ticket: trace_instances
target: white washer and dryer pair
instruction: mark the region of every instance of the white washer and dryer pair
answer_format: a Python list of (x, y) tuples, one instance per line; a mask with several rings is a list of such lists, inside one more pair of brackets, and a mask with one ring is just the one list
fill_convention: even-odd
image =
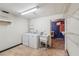
[(28, 47), (36, 48), (40, 48), (40, 39), (39, 34), (33, 33), (24, 33), (22, 41), (23, 41), (23, 45), (24, 45)]

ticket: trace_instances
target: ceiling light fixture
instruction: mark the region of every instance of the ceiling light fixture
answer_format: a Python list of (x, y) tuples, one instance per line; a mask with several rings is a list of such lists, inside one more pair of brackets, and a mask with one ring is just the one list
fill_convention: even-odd
[(32, 8), (21, 13), (21, 15), (24, 15), (29, 13), (34, 12), (39, 9), (37, 7), (33, 7), (35, 8)]

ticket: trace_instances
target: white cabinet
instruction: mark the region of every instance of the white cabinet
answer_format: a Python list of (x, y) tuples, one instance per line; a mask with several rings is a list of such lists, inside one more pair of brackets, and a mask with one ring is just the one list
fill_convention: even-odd
[(25, 33), (23, 36), (23, 45), (28, 46), (34, 48), (39, 48), (40, 42), (39, 35), (37, 34), (29, 33)]

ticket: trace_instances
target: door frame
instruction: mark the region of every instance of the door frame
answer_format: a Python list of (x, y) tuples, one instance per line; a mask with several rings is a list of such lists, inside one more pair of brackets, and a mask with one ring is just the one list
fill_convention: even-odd
[[(66, 50), (66, 36), (67, 24), (67, 20), (64, 18), (64, 37), (65, 35), (64, 40), (64, 50)], [(50, 40), (52, 45), (52, 43), (51, 34), (51, 22), (57, 22), (55, 21), (50, 20)], [(59, 18), (62, 19), (63, 19), (63, 18)], [(51, 48), (52, 46), (51, 44)]]

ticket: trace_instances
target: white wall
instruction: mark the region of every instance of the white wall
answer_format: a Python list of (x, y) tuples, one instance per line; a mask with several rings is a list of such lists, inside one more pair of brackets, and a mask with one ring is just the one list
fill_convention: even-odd
[(66, 46), (69, 53), (69, 54), (74, 56), (75, 55), (79, 55), (78, 50), (79, 52), (79, 29), (78, 24), (79, 26), (79, 20), (78, 20), (74, 18), (70, 18), (68, 19), (67, 20), (67, 33)]
[(48, 17), (43, 17), (41, 18), (30, 20), (30, 26), (31, 24), (34, 29), (34, 33), (36, 31), (40, 32), (44, 32), (49, 33), (50, 27), (50, 18)]
[[(12, 20), (12, 23), (10, 24), (5, 24), (7, 25), (3, 24), (1, 25), (0, 23), (0, 51), (10, 47), (18, 44), (21, 43), (21, 38), (23, 33), (28, 31), (28, 21), (25, 19), (19, 17), (15, 17), (10, 15), (8, 16), (12, 16), (7, 18), (0, 16), (2, 19), (3, 17), (3, 21), (4, 19), (11, 20)], [(3, 15), (3, 14), (2, 13), (2, 15)]]
[[(69, 54), (69, 55), (74, 56), (79, 56), (79, 52), (78, 54), (79, 50), (79, 12), (78, 7), (79, 5), (78, 5), (74, 4), (76, 5), (71, 5), (71, 7), (70, 8), (73, 6), (76, 6), (72, 8), (76, 8), (75, 7), (77, 8), (72, 12), (74, 14), (69, 15), (72, 17), (67, 18), (66, 21), (66, 42), (65, 40), (66, 44), (66, 49), (68, 50)], [(68, 9), (70, 10), (72, 9)]]

